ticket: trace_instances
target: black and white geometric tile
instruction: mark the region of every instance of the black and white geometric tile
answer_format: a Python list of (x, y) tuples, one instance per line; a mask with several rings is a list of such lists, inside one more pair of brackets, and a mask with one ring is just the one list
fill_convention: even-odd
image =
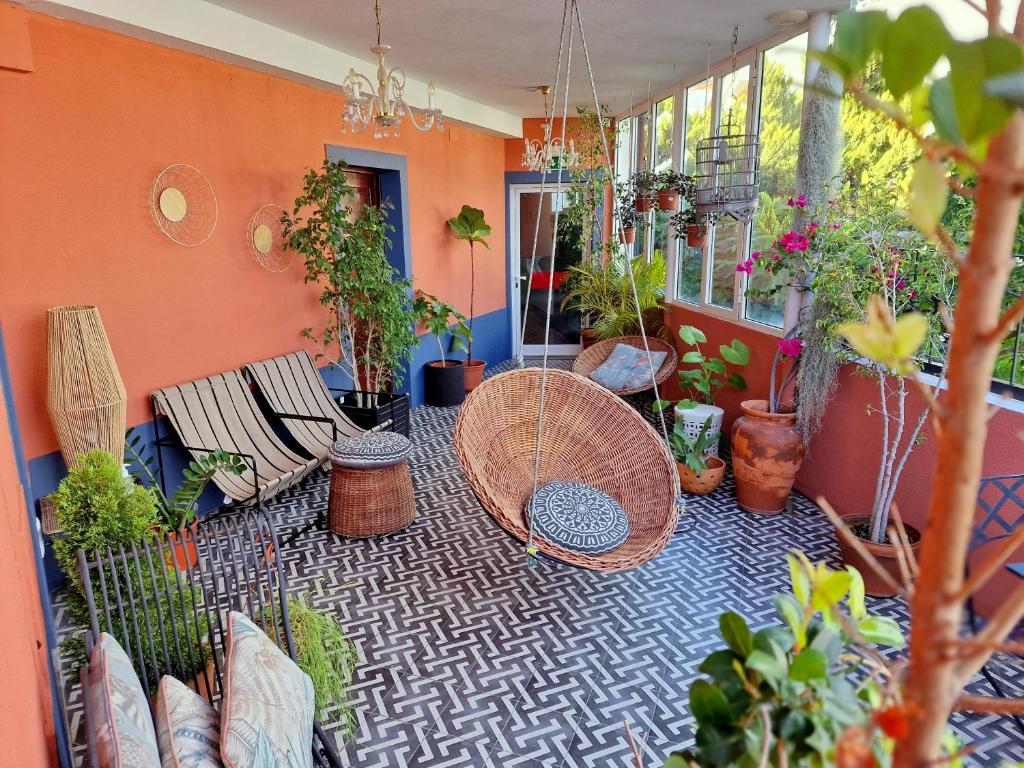
[[(417, 500), (417, 520), (406, 530), (377, 540), (346, 540), (315, 528), (301, 536), (282, 552), (292, 592), (307, 593), (315, 606), (335, 612), (364, 656), (353, 681), (359, 731), (341, 747), (348, 768), (473, 768), (577, 768), (632, 767), (623, 720), (642, 743), (647, 768), (659, 768), (668, 753), (693, 742), (687, 693), (701, 659), (721, 645), (716, 620), (725, 609), (739, 610), (755, 627), (774, 622), (771, 596), (788, 586), (784, 552), (799, 547), (813, 559), (837, 563), (837, 550), (829, 523), (810, 501), (796, 496), (791, 513), (770, 517), (753, 516), (736, 508), (729, 479), (713, 496), (688, 500), (697, 524), (674, 537), (661, 555), (641, 568), (618, 574), (596, 574), (546, 559), (530, 568), (521, 545), (502, 531), (478, 505), (455, 460), (451, 440), (457, 410), (422, 407), (412, 413), (413, 449), (410, 459)], [(992, 716), (958, 716), (952, 725), (973, 747), (972, 764), (991, 765), (1024, 759), (1024, 738), (1011, 719)], [(307, 526), (327, 503), (327, 476), (320, 472), (269, 506), (282, 535)], [(1024, 695), (1024, 661), (1011, 657), (997, 659), (992, 669), (1011, 694)], [(878, 600), (871, 610), (906, 622), (905, 607), (897, 600)], [(72, 702), (77, 702), (76, 684), (64, 686)]]

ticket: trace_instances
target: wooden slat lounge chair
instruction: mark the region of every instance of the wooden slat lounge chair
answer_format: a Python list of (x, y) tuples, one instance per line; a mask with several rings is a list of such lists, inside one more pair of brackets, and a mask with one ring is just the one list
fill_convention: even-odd
[[(238, 370), (158, 390), (152, 393), (155, 434), (162, 474), (161, 448), (173, 444), (160, 437), (158, 415), (166, 417), (185, 448), (197, 459), (203, 454), (218, 449), (241, 456), (249, 469), (240, 476), (218, 471), (213, 478), (213, 483), (238, 505), (253, 505), (261, 503), (300, 481), (303, 477), (324, 464), (320, 457), (303, 458), (290, 449), (278, 438), (260, 410), (249, 387)], [(305, 420), (304, 416), (294, 416), (295, 420)]]
[[(333, 441), (343, 437), (353, 437), (363, 434), (365, 430), (353, 423), (335, 402), (308, 352), (303, 350), (243, 366), (244, 373), (257, 387), (275, 413), (285, 419), (285, 424), (295, 441), (308, 453), (325, 461)], [(291, 416), (307, 417), (302, 420)]]

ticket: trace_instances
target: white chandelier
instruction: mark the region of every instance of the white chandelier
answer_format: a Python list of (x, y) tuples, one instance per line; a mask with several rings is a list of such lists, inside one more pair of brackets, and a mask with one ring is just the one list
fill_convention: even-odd
[(563, 146), (561, 138), (551, 138), (552, 122), (549, 113), (547, 98), (552, 88), (546, 84), (535, 89), (544, 94), (545, 108), (544, 139), (542, 143), (539, 139), (524, 139), (525, 148), (522, 157), (522, 165), (535, 172), (546, 170), (570, 170), (576, 168), (579, 163), (579, 157), (575, 150), (574, 141), (569, 138), (567, 151)]
[(414, 128), (426, 132), (436, 125), (439, 130), (444, 126), (441, 110), (436, 108), (434, 103), (436, 90), (432, 81), (427, 85), (428, 105), (426, 109), (412, 107), (404, 101), (404, 91), (407, 77), (400, 67), (386, 68), (385, 57), (392, 47), (381, 42), (380, 1), (375, 0), (375, 9), (377, 41), (369, 50), (377, 56), (378, 62), (376, 85), (366, 76), (351, 69), (342, 84), (345, 101), (341, 132), (363, 133), (373, 122), (375, 138), (387, 137), (393, 132), (398, 137), (402, 120), (407, 115)]

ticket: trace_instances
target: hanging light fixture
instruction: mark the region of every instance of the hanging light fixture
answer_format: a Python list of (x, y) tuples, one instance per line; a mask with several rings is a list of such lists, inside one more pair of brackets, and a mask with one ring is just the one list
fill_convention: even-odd
[(435, 108), (435, 87), (432, 81), (427, 87), (428, 105), (426, 109), (412, 107), (404, 101), (404, 91), (407, 77), (400, 67), (387, 68), (385, 58), (392, 46), (381, 43), (380, 1), (375, 0), (377, 43), (368, 49), (378, 57), (376, 84), (368, 77), (351, 69), (342, 84), (345, 101), (345, 106), (342, 118), (342, 132), (362, 133), (373, 123), (375, 138), (388, 137), (393, 132), (398, 137), (401, 123), (406, 115), (415, 129), (426, 132), (435, 126), (440, 130), (443, 126), (442, 110)]
[(551, 91), (551, 87), (547, 85), (540, 85), (535, 89), (543, 94), (544, 98), (545, 119), (544, 126), (544, 138), (543, 142), (537, 139), (524, 139), (525, 148), (522, 157), (522, 165), (532, 171), (537, 172), (545, 170), (570, 170), (576, 168), (579, 163), (579, 157), (575, 150), (573, 139), (568, 139), (568, 151), (563, 147), (561, 138), (551, 138), (552, 126), (547, 98)]

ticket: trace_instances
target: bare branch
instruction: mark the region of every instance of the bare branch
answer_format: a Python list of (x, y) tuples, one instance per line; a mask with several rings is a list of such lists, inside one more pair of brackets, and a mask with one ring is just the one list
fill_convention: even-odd
[(627, 738), (633, 757), (636, 768), (644, 768), (641, 755), (630, 727), (625, 717), (622, 722), (626, 732)]
[(1001, 6), (1000, 0), (986, 0), (986, 16), (988, 21), (989, 31), (990, 35), (997, 35), (1001, 30), (1000, 26)]
[(768, 708), (764, 705), (760, 705), (757, 710), (762, 728), (762, 734), (761, 749), (757, 768), (767, 768), (769, 761), (771, 742), (772, 728), (768, 713)]
[[(990, 645), (1003, 642), (1024, 614), (1024, 583), (1020, 583), (1008, 594), (975, 639), (984, 644)], [(981, 668), (991, 655), (989, 650), (984, 648), (964, 658), (954, 671), (961, 687), (967, 683)]]
[(997, 698), (980, 695), (962, 694), (957, 700), (955, 705), (956, 711), (967, 711), (979, 713), (1014, 714), (1024, 714), (1024, 698)]
[(987, 13), (985, 8), (984, 8), (974, 0), (961, 0), (971, 8), (976, 11), (984, 17), (987, 17)]
[(997, 549), (978, 567), (972, 570), (972, 574), (953, 599), (961, 602), (979, 590), (1003, 565), (1018, 547), (1024, 544), (1024, 526), (1020, 526), (1011, 534), (1001, 541)]
[(1024, 654), (1024, 642), (1005, 642), (991, 643), (978, 640), (975, 638), (957, 638), (947, 642), (945, 646), (960, 650), (957, 656), (964, 656), (966, 651), (977, 650), (986, 650), (992, 653), (997, 652), (1020, 655)]
[(897, 592), (902, 593), (906, 591), (878, 561), (865, 546), (863, 542), (853, 533), (824, 497), (817, 497), (816, 502), (837, 529), (837, 535), (845, 539), (856, 552), (863, 558), (865, 562), (887, 586)]
[(897, 531), (899, 535), (899, 539), (905, 552), (912, 576), (916, 577), (918, 570), (916, 558), (913, 552), (910, 540), (900, 512), (898, 506), (894, 502), (891, 506), (891, 514), (894, 520)]
[(982, 337), (985, 342), (1002, 341), (1024, 317), (1024, 296), (1021, 296), (1011, 307), (1004, 312), (997, 325), (991, 332)]

